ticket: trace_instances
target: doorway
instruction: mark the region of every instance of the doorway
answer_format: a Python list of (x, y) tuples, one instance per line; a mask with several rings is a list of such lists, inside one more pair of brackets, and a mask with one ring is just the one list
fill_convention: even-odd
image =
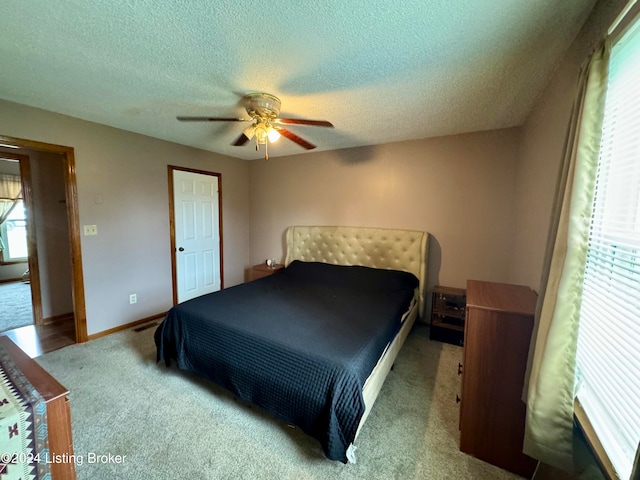
[[(55, 158), (60, 162), (62, 187), (55, 200), (46, 200), (50, 202), (55, 202), (65, 218), (61, 226), (66, 232), (68, 255), (67, 260), (68, 274), (66, 282), (71, 293), (71, 306), (72, 312), (67, 312), (67, 316), (72, 315), (71, 325), (74, 331), (73, 335), (75, 342), (87, 342), (86, 314), (84, 299), (84, 289), (80, 243), (80, 233), (74, 153), (73, 148), (69, 147), (0, 135), (0, 148), (3, 153), (18, 155), (30, 152), (43, 157)], [(41, 283), (39, 278), (35, 278), (40, 274), (41, 262), (32, 259), (30, 244), (29, 267), (29, 274), (34, 285)], [(47, 290), (46, 295), (50, 293), (50, 289), (56, 289), (56, 285), (49, 282), (46, 286)], [(29, 242), (36, 242), (35, 230), (29, 234)], [(39, 316), (41, 323), (52, 318), (43, 318), (41, 310)], [(38, 204), (33, 206), (37, 217)], [(33, 251), (37, 253), (37, 245), (33, 244)], [(38, 306), (37, 297), (34, 302), (34, 309)], [(43, 165), (51, 166), (48, 162), (43, 160)], [(38, 319), (38, 315), (34, 310), (34, 318)], [(52, 265), (52, 269), (56, 270), (56, 266)], [(45, 176), (49, 174), (42, 172)]]
[(219, 173), (169, 166), (170, 229), (171, 237), (173, 287), (174, 304), (209, 293), (223, 289), (222, 264), (223, 252), (222, 232), (221, 177)]
[(28, 243), (27, 213), (28, 209), (27, 201), (30, 200), (29, 179), (29, 157), (25, 155), (5, 153), (0, 151), (0, 332), (11, 330), (34, 324), (34, 312), (31, 286), (28, 267), (29, 248)]

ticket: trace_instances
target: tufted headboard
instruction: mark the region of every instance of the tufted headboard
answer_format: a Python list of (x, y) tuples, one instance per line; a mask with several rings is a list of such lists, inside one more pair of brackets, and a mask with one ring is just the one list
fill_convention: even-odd
[(377, 268), (407, 271), (414, 274), (419, 280), (419, 313), (424, 318), (426, 282), (427, 252), (428, 233), (420, 231), (359, 227), (313, 226), (292, 226), (286, 230), (286, 250), (285, 267), (294, 260), (345, 265), (359, 265)]

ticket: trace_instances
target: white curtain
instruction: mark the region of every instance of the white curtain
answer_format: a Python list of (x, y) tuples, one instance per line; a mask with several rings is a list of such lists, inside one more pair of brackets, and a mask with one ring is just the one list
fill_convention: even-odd
[[(11, 212), (18, 200), (20, 200), (22, 195), (22, 185), (20, 176), (7, 174), (0, 174), (0, 225), (3, 223)], [(0, 236), (0, 251), (4, 249), (4, 244)]]
[(593, 55), (580, 77), (578, 92), (566, 141), (564, 157), (556, 193), (556, 203), (549, 237), (533, 338), (528, 372), (527, 411), (524, 452), (540, 461), (568, 471), (573, 471), (573, 421), (575, 390), (575, 373), (579, 315), (588, 235), (598, 159), (607, 83), (610, 45), (607, 40)]

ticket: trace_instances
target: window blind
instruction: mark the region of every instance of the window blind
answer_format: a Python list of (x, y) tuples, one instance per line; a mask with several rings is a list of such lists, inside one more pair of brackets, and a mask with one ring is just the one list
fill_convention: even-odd
[(580, 318), (577, 358), (578, 399), (618, 475), (625, 480), (630, 477), (640, 440), (640, 410), (637, 405), (640, 394), (640, 23), (636, 23), (612, 48), (599, 162), (588, 245)]

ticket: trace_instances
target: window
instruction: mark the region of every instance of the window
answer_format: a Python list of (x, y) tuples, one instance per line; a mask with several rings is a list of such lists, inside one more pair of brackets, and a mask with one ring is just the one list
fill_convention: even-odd
[(27, 243), (27, 228), (26, 215), (23, 202), (22, 200), (18, 200), (5, 221), (0, 226), (0, 234), (4, 247), (2, 250), (2, 260), (5, 262), (15, 262), (26, 261), (28, 256)]
[(577, 357), (578, 399), (619, 477), (626, 480), (630, 477), (640, 440), (640, 411), (637, 406), (640, 395), (640, 87), (640, 23), (636, 23), (612, 48), (600, 153), (590, 230), (581, 309)]

